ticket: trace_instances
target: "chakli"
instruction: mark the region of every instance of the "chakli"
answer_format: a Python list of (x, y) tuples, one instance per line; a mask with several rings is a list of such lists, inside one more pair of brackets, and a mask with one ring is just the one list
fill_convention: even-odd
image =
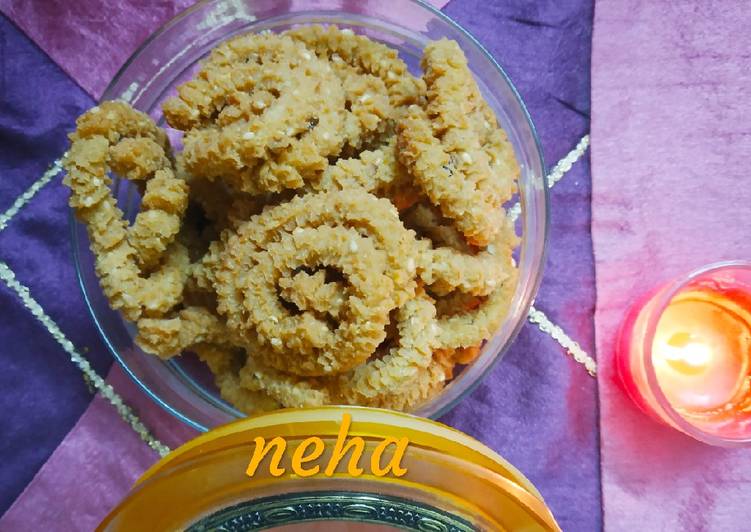
[[(474, 199), (451, 193), (456, 175), (474, 176), (477, 164), (505, 164), (503, 143), (485, 154), (480, 147), (494, 145), (491, 113), (472, 89), (462, 98), (473, 102), (485, 129), (452, 141), (451, 125), (464, 119), (441, 99), (441, 84), (455, 84), (447, 57), (457, 54), (448, 44), (428, 48), (423, 65), (429, 94), (427, 107), (415, 104), (414, 90), (420, 83), (396, 83), (388, 70), (374, 70), (370, 86), (361, 86), (345, 65), (329, 75), (322, 57), (347, 57), (349, 38), (316, 28), (294, 35), (299, 41), (312, 43), (316, 57), (307, 58), (324, 91), (342, 89), (340, 99), (367, 103), (373, 90), (376, 107), (334, 106), (310, 131), (285, 146), (287, 157), (264, 161), (258, 148), (284, 139), (263, 138), (263, 130), (249, 128), (237, 153), (247, 158), (239, 168), (228, 167), (231, 161), (205, 149), (238, 137), (232, 121), (205, 127), (205, 120), (213, 120), (216, 112), (193, 107), (189, 98), (183, 98), (165, 111), (175, 124), (189, 128), (183, 158), (174, 166), (163, 134), (144, 116), (121, 104), (103, 104), (80, 121), (71, 152), (68, 182), (74, 190), (73, 205), (86, 220), (118, 230), (90, 233), (105, 292), (126, 317), (139, 322), (141, 346), (165, 353), (199, 342), (199, 352), (232, 393), (240, 379), (246, 392), (263, 392), (269, 408), (292, 401), (304, 404), (326, 402), (329, 388), (315, 388), (307, 381), (278, 377), (284, 365), (278, 354), (286, 346), (274, 327), (265, 332), (263, 317), (271, 315), (276, 323), (289, 320), (282, 307), (264, 307), (262, 299), (245, 306), (263, 311), (252, 323), (262, 343), (251, 347), (266, 367), (248, 363), (237, 376), (228, 372), (220, 349), (205, 342), (212, 335), (226, 337), (223, 323), (213, 323), (214, 316), (192, 307), (168, 314), (188, 281), (188, 251), (178, 234), (188, 201), (184, 182), (175, 175), (199, 167), (206, 169), (201, 178), (228, 176), (235, 190), (258, 193), (259, 181), (265, 193), (307, 186), (323, 207), (336, 201), (351, 202), (338, 212), (356, 213), (359, 205), (377, 211), (380, 200), (365, 190), (363, 198), (328, 190), (349, 179), (358, 180), (391, 199), (397, 208), (386, 202), (381, 220), (389, 221), (390, 211), (404, 210), (414, 226), (423, 226), (435, 241), (456, 239), (450, 228), (436, 221), (436, 212), (416, 202), (415, 195), (402, 193), (410, 186), (420, 188), (475, 246), (507, 245), (512, 239), (497, 230), (511, 224), (486, 217), (508, 197), (501, 183)], [(238, 224), (239, 217), (257, 207), (242, 201), (222, 223), (236, 230), (220, 244), (231, 255), (257, 251), (233, 241), (254, 243), (268, 258), (253, 260), (258, 268), (271, 268), (252, 278), (262, 281), (253, 294), (271, 290), (262, 283), (294, 258), (293, 266), (277, 280), (299, 307), (315, 309), (322, 299), (337, 300), (337, 283), (325, 283), (321, 275), (295, 269), (323, 253), (344, 259), (340, 266), (367, 284), (379, 284), (378, 279), (365, 280), (373, 264), (384, 263), (374, 271), (386, 271), (390, 260), (389, 288), (376, 292), (385, 302), (365, 301), (359, 307), (375, 311), (357, 323), (373, 327), (373, 334), (355, 339), (375, 348), (381, 339), (378, 335), (388, 317), (377, 309), (399, 308), (394, 322), (402, 333), (398, 350), (372, 362), (316, 355), (300, 362), (299, 375), (319, 376), (353, 369), (337, 388), (337, 396), (380, 406), (405, 407), (424, 396), (400, 395), (394, 405), (372, 383), (402, 375), (399, 387), (419, 390), (424, 374), (426, 390), (446, 379), (439, 353), (471, 361), (473, 351), (466, 348), (488, 336), (494, 325), (471, 320), (476, 332), (461, 317), (448, 316), (439, 327), (431, 327), (441, 306), (408, 281), (415, 272), (440, 298), (460, 287), (471, 296), (487, 296), (488, 316), (502, 296), (503, 278), (488, 277), (487, 272), (505, 270), (487, 267), (499, 253), (476, 253), (469, 261), (453, 246), (408, 247), (391, 258), (378, 254), (373, 242), (414, 242), (404, 227), (377, 229), (366, 239), (352, 227), (317, 225), (315, 211), (298, 211), (294, 199), (261, 214), (253, 224)], [(0, 263), (0, 276), (56, 338), (84, 374), (152, 448), (163, 454), (167, 449), (151, 435), (116, 394), (91, 368), (4, 263)], [(308, 50), (275, 35), (241, 42), (228, 53), (219, 54), (206, 77), (224, 75), (223, 69), (234, 64), (233, 52), (263, 58), (277, 53), (276, 62), (290, 67)], [(116, 208), (104, 178), (107, 168), (145, 185), (142, 210), (129, 227)], [(390, 107), (403, 107), (395, 142), (387, 137), (380, 148), (362, 151), (360, 159), (341, 159), (327, 168), (332, 151), (347, 146), (354, 150), (391, 129), (376, 118)], [(596, 369), (593, 359), (534, 307), (529, 319), (565, 347), (594, 376)], [(215, 260), (207, 273), (226, 309), (237, 291), (231, 270), (217, 266), (227, 261)], [(0, 217), (0, 231), (34, 194), (60, 171), (59, 161)], [(551, 187), (588, 148), (587, 136), (547, 177)], [(424, 158), (424, 152), (444, 153), (441, 142), (464, 142), (461, 160)], [(304, 212), (315, 222), (267, 240), (285, 225), (286, 210), (296, 218)], [(401, 150), (401, 161), (415, 178), (415, 184), (393, 190), (400, 173), (394, 150)], [(275, 78), (253, 94), (282, 99), (287, 89)], [(433, 266), (458, 262), (471, 273), (467, 276), (454, 276)], [(434, 137), (428, 115), (447, 124), (442, 137)], [(233, 332), (241, 331), (247, 317), (230, 315), (227, 324), (236, 321)], [(441, 190), (429, 176), (442, 171), (448, 172)], [(170, 287), (153, 300), (151, 282)], [(401, 330), (401, 323), (425, 323), (421, 328)], [(311, 345), (325, 345), (325, 340), (302, 336)], [(519, 216), (517, 205), (508, 212), (509, 222)], [(286, 337), (300, 342), (299, 326)], [(416, 374), (402, 371), (405, 364), (415, 364)], [(252, 180), (245, 169), (260, 164)], [(347, 253), (355, 245), (363, 259)], [(305, 250), (305, 254), (288, 255), (290, 250)], [(107, 268), (113, 261), (125, 267)], [(346, 132), (332, 141), (333, 132)], [(439, 365), (426, 363), (431, 358), (439, 360)], [(92, 171), (104, 179), (91, 179)], [(203, 262), (212, 263), (211, 252)], [(475, 204), (487, 207), (472, 211)], [(335, 307), (326, 310), (336, 317)]]

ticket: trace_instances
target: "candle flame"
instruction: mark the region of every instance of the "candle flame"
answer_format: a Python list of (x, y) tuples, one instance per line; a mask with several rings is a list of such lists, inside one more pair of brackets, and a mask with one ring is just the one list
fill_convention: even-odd
[(706, 368), (710, 364), (713, 357), (712, 349), (705, 343), (693, 337), (690, 333), (680, 332), (672, 334), (670, 338), (663, 346), (660, 352), (666, 363), (667, 363), (677, 371), (684, 373), (694, 373)]

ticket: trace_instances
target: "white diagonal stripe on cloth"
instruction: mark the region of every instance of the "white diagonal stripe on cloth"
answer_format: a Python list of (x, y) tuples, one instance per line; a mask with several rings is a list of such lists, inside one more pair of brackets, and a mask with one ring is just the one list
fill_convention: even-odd
[[(596, 377), (597, 367), (595, 360), (575, 341), (568, 336), (562, 328), (552, 322), (545, 314), (532, 306), (528, 317), (529, 321), (537, 326), (542, 331), (550, 336), (570, 354), (575, 361), (584, 366), (587, 371), (592, 377)], [(563, 177), (586, 152), (589, 146), (590, 139), (588, 134), (580, 139), (575, 148), (556, 164), (546, 178), (547, 186), (551, 188), (560, 181)], [(514, 206), (519, 208), (516, 217), (520, 212), (520, 207), (518, 203)]]
[[(558, 162), (546, 177), (547, 187), (551, 188), (561, 179), (584, 154), (588, 150), (590, 139), (588, 134), (583, 136), (577, 144), (575, 148), (570, 151), (565, 157)], [(507, 216), (513, 222), (517, 220), (521, 212), (521, 204), (517, 201), (508, 211)]]
[(595, 360), (585, 351), (581, 347), (577, 342), (573, 340), (564, 332), (562, 328), (552, 322), (544, 313), (533, 306), (530, 310), (528, 318), (530, 322), (538, 326), (539, 329), (550, 336), (570, 354), (575, 361), (584, 366), (587, 371), (591, 376), (595, 377), (597, 373), (597, 365)]
[[(576, 361), (584, 366), (588, 373), (594, 377), (596, 376), (596, 363), (593, 358), (565, 333), (562, 328), (556, 325), (542, 312), (532, 307), (528, 316), (529, 321), (558, 342), (572, 357)], [(588, 134), (582, 137), (574, 148), (563, 158), (557, 163), (546, 177), (547, 187), (551, 188), (560, 181), (563, 177), (586, 152), (589, 146), (590, 138)], [(507, 216), (512, 222), (516, 221), (521, 213), (521, 205), (518, 201), (509, 209)]]
[(129, 406), (125, 404), (122, 398), (91, 366), (88, 360), (78, 352), (73, 344), (64, 334), (59, 327), (44, 311), (40, 304), (32, 297), (28, 288), (19, 282), (14, 273), (6, 263), (0, 261), (0, 279), (12, 290), (17, 294), (22, 303), (31, 313), (47, 330), (69, 356), (71, 360), (83, 373), (94, 388), (115, 407), (120, 416), (139, 436), (146, 444), (161, 456), (165, 456), (170, 450), (167, 446), (154, 437)]
[(62, 162), (65, 156), (65, 153), (61, 158), (57, 159), (40, 178), (31, 185), (27, 190), (23, 192), (5, 212), (0, 215), (0, 232), (6, 229), (11, 220), (35, 195), (57, 175), (62, 171)]
[(572, 167), (584, 154), (588, 149), (590, 141), (589, 135), (587, 134), (582, 137), (575, 148), (556, 164), (552, 171), (547, 175), (547, 183), (549, 188), (552, 188)]

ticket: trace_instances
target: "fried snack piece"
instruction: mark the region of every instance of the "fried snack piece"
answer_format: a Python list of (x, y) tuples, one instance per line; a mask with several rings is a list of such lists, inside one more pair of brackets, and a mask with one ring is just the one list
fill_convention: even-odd
[[(492, 245), (475, 255), (464, 255), (446, 247), (431, 251), (451, 250), (451, 255), (444, 255), (448, 267), (432, 269), (433, 278), (428, 277), (429, 268), (420, 272), (423, 279), (438, 280), (430, 285), (430, 291), (435, 295), (439, 329), (438, 341), (439, 349), (452, 351), (451, 358), (455, 363), (466, 364), (476, 357), (483, 342), (491, 336), (505, 318), (515, 291), (518, 273), (512, 254), (518, 242), (518, 238), (510, 224), (505, 224)], [(433, 260), (440, 260), (438, 255), (433, 255)], [(425, 264), (423, 255), (421, 266)]]
[[(399, 218), (397, 210), (388, 200), (380, 199), (360, 188), (348, 188), (344, 190), (326, 192), (295, 197), (288, 202), (265, 209), (263, 213), (253, 217), (239, 228), (235, 236), (225, 232), (224, 238), (232, 243), (221, 245), (217, 243), (204, 261), (210, 278), (218, 271), (229, 272), (242, 269), (245, 263), (234, 262), (237, 251), (225, 253), (224, 247), (246, 248), (244, 253), (254, 250), (263, 250), (269, 242), (278, 241), (281, 235), (299, 228), (318, 227), (323, 225), (348, 227), (356, 230), (362, 235), (371, 238), (379, 249), (386, 251), (388, 267), (387, 274), (394, 284), (396, 304), (400, 305), (414, 294), (417, 251), (414, 232), (406, 229)], [(232, 307), (241, 308), (240, 300), (230, 292), (224, 293), (224, 301), (228, 308), (219, 310), (225, 313), (232, 312)], [(240, 324), (233, 323), (230, 317), (229, 325), (235, 328)], [(217, 287), (217, 292), (222, 296), (222, 290)]]
[(310, 310), (320, 314), (327, 314), (334, 318), (338, 319), (342, 314), (347, 297), (346, 287), (342, 282), (336, 281), (326, 282), (326, 271), (319, 270), (312, 274), (302, 271), (297, 272), (290, 277), (283, 277), (279, 279), (279, 291), (282, 298), (296, 306), (299, 310), (306, 311)]
[(371, 360), (356, 368), (351, 372), (339, 377), (337, 394), (345, 403), (399, 409), (410, 409), (430, 398), (434, 392), (442, 387), (446, 379), (445, 371), (437, 371), (433, 364), (433, 349), (437, 342), (438, 327), (435, 320), (436, 310), (432, 300), (422, 292), (413, 299), (408, 301), (397, 311), (398, 345), (391, 348), (385, 356)]
[[(273, 34), (246, 34), (234, 38), (223, 43), (213, 50), (195, 77), (177, 88), (178, 96), (165, 102), (163, 108), (168, 124), (179, 130), (185, 131), (230, 123), (243, 109), (242, 104), (246, 104), (239, 90), (260, 91), (250, 103), (259, 113), (267, 108), (273, 96), (266, 91), (267, 87), (258, 78), (263, 70), (276, 65), (291, 68), (297, 63), (309, 60), (310, 53), (289, 39)], [(276, 74), (262, 80), (267, 82), (284, 81)], [(269, 97), (264, 101), (263, 96)]]
[(192, 348), (196, 344), (202, 343), (217, 344), (227, 341), (227, 331), (225, 326), (218, 317), (207, 309), (202, 307), (189, 307), (179, 311), (174, 317), (166, 318), (142, 318), (137, 322), (138, 334), (135, 342), (145, 351), (159, 356), (166, 359), (179, 354), (184, 350)]
[(338, 76), (327, 61), (320, 60), (301, 43), (284, 36), (247, 34), (228, 41), (213, 51), (196, 78), (179, 88), (179, 97), (165, 102), (164, 111), (169, 124), (187, 132), (184, 141), (186, 166), (193, 173), (213, 179), (223, 179), (239, 191), (258, 194), (302, 187), (306, 181), (319, 175), (328, 164), (327, 158), (338, 155), (345, 146), (357, 150), (366, 142), (384, 133), (393, 114), (386, 89), (379, 77), (347, 73)]
[(484, 249), (479, 251), (458, 240), (457, 235), (453, 235), (449, 228), (438, 225), (440, 221), (431, 217), (421, 209), (417, 209), (417, 217), (423, 217), (418, 223), (428, 222), (428, 231), (453, 241), (454, 245), (435, 246), (428, 240), (420, 240), (420, 252), (418, 260), (418, 272), (421, 278), (429, 287), (431, 292), (438, 295), (445, 295), (455, 290), (477, 296), (487, 295), (508, 278), (513, 268), (511, 254), (518, 241), (513, 228), (507, 220), (502, 220), (502, 225), (493, 242)]
[(393, 129), (396, 112), (390, 102), (388, 90), (383, 81), (378, 77), (360, 72), (355, 68), (340, 61), (331, 63), (333, 69), (341, 81), (345, 96), (345, 106), (348, 111), (343, 125), (345, 144), (343, 152), (359, 152), (368, 144), (376, 141), (384, 136)]
[[(469, 69), (464, 54), (456, 43), (443, 39), (426, 46), (422, 62), (427, 90), (427, 104), (422, 107), (412, 104), (398, 124), (399, 156), (433, 204), (439, 206), (444, 216), (452, 220), (470, 243), (481, 247), (489, 244), (501, 226), (504, 215), (502, 204), (510, 198), (518, 171), (511, 149), (505, 147), (508, 142), (481, 96)], [(480, 127), (475, 124), (478, 114), (483, 117)]]
[[(404, 228), (393, 205), (360, 189), (347, 190), (305, 195), (266, 210), (241, 226), (235, 234), (226, 233), (224, 246), (216, 245), (204, 262), (218, 295), (219, 311), (226, 316), (229, 327), (245, 337), (256, 335), (265, 343), (259, 355), (261, 361), (274, 368), (302, 375), (319, 375), (345, 371), (367, 359), (383, 339), (383, 330), (390, 311), (414, 295), (416, 262), (414, 233)], [(344, 309), (329, 312), (330, 318), (343, 318), (335, 332), (330, 329), (329, 320), (308, 308), (311, 302), (301, 303), (300, 314), (293, 316), (277, 296), (278, 286), (289, 291), (300, 269), (312, 270), (330, 268), (338, 270), (344, 277), (348, 288), (335, 290), (345, 300)], [(335, 302), (333, 308), (340, 307), (341, 303)]]
[(400, 211), (408, 208), (419, 199), (419, 190), (412, 183), (411, 177), (403, 166), (398, 160), (396, 150), (396, 135), (390, 135), (382, 146), (372, 150), (361, 151), (357, 157), (339, 159), (333, 164), (329, 165), (319, 178), (308, 183), (307, 190), (320, 191), (341, 190), (354, 187), (360, 187), (378, 196), (390, 199)]
[[(263, 347), (256, 353), (260, 360), (274, 368), (302, 375), (323, 375), (344, 371), (364, 361), (384, 338), (384, 328), (390, 311), (395, 305), (393, 281), (387, 275), (387, 254), (352, 228), (320, 226), (313, 228), (298, 228), (291, 233), (281, 234), (279, 242), (269, 242), (262, 251), (248, 253), (253, 248), (240, 240), (228, 242), (223, 262), (245, 264), (245, 271), (239, 275), (234, 270), (222, 269), (217, 274), (220, 311), (226, 312), (230, 326), (246, 336), (256, 333)], [(348, 284), (346, 310), (335, 331), (313, 312), (306, 311), (296, 314), (287, 309), (277, 297), (277, 287), (281, 278), (299, 268), (333, 267), (341, 272)], [(225, 294), (233, 292), (232, 297), (240, 299), (240, 305), (229, 305)]]
[[(187, 203), (188, 190), (184, 182), (175, 177), (169, 158), (169, 145), (165, 135), (148, 116), (121, 102), (106, 102), (82, 115), (77, 122), (77, 129), (70, 135), (71, 147), (64, 163), (67, 173), (64, 183), (71, 189), (70, 204), (79, 219), (86, 225), (100, 283), (113, 308), (121, 310), (127, 319), (134, 321), (143, 315), (155, 317), (162, 316), (180, 302), (189, 262), (187, 249), (175, 241)], [(132, 225), (128, 226), (110, 191), (110, 169), (128, 179), (146, 181), (141, 211)]]
[(243, 389), (258, 392), (262, 391), (284, 407), (293, 408), (312, 407), (330, 404), (331, 400), (328, 390), (317, 383), (315, 379), (302, 379), (261, 365), (249, 356), (246, 365), (239, 371), (239, 381)]
[(280, 408), (281, 404), (262, 391), (258, 390), (254, 391), (246, 388), (241, 385), (238, 373), (245, 356), (244, 352), (239, 352), (225, 346), (209, 344), (197, 344), (191, 348), (209, 367), (214, 376), (215, 382), (222, 398), (236, 408), (249, 415), (261, 412), (271, 411)]
[(506, 317), (515, 291), (517, 275), (513, 269), (511, 275), (498, 287), (477, 305), (470, 309), (438, 318), (438, 348), (443, 349), (453, 349), (468, 348), (482, 344), (486, 339), (490, 338)]
[[(284, 34), (303, 43), (320, 57), (331, 61), (334, 65), (345, 64), (355, 68), (358, 73), (376, 76), (382, 80), (388, 92), (391, 104), (395, 108), (406, 105), (418, 103), (425, 90), (423, 81), (410, 75), (406, 65), (398, 56), (397, 51), (383, 44), (375, 42), (364, 36), (358, 35), (347, 29), (341, 30), (335, 26), (310, 25), (299, 27), (288, 31)], [(335, 69), (340, 72), (345, 69)]]
[(392, 136), (385, 145), (374, 150), (362, 151), (357, 157), (342, 159), (338, 159), (335, 163), (328, 166), (318, 179), (312, 181), (308, 184), (308, 188), (314, 191), (321, 191), (342, 190), (346, 188), (359, 187), (369, 192), (376, 194), (386, 189), (395, 182), (403, 182), (409, 179), (404, 168), (396, 159), (396, 137)]
[[(363, 143), (361, 137), (368, 139), (388, 125), (383, 119), (393, 114), (386, 87), (380, 78), (362, 74), (354, 68), (344, 69), (324, 61), (316, 61), (306, 46), (283, 35), (269, 34), (245, 34), (237, 37), (215, 48), (196, 78), (178, 88), (179, 97), (165, 102), (164, 111), (170, 124), (183, 131), (211, 127), (213, 123), (223, 126), (236, 120), (245, 111), (237, 101), (247, 96), (241, 91), (261, 91), (261, 99), (252, 100), (251, 105), (264, 112), (265, 118), (283, 119), (284, 112), (301, 112), (302, 107), (317, 103), (305, 101), (312, 89), (305, 81), (311, 70), (318, 70), (321, 65), (327, 74), (334, 71), (340, 82), (345, 99), (340, 101), (337, 93), (326, 93), (330, 86), (323, 87), (323, 92), (315, 94), (316, 100), (326, 97), (333, 108), (343, 115), (342, 129), (345, 142), (357, 147)], [(288, 99), (274, 93), (279, 91), (263, 81), (282, 82), (283, 88), (293, 91)], [(275, 114), (269, 106), (269, 102), (277, 97), (285, 100), (287, 107), (280, 107), (281, 101)], [(320, 118), (312, 113), (304, 127), (312, 129), (317, 126)], [(280, 69), (276, 76), (266, 76), (275, 69)], [(256, 143), (262, 146), (262, 138), (256, 136)]]
[(287, 37), (271, 34), (247, 34), (235, 38), (214, 49), (195, 79), (178, 88), (179, 97), (166, 102), (164, 106), (165, 117), (172, 126), (185, 131), (184, 144), (185, 165), (191, 173), (211, 179), (221, 179), (239, 191), (255, 194), (302, 187), (306, 179), (325, 169), (328, 156), (338, 155), (344, 143), (343, 126), (346, 116), (344, 89), (330, 66), (318, 59), (302, 45)]

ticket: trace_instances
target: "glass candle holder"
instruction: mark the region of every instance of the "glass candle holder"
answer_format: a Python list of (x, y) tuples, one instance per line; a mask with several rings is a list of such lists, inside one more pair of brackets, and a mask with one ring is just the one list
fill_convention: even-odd
[(629, 310), (619, 330), (615, 353), (616, 371), (627, 394), (648, 415), (701, 441), (712, 445), (737, 446), (751, 444), (751, 262), (734, 261), (709, 265), (662, 286), (638, 300)]

